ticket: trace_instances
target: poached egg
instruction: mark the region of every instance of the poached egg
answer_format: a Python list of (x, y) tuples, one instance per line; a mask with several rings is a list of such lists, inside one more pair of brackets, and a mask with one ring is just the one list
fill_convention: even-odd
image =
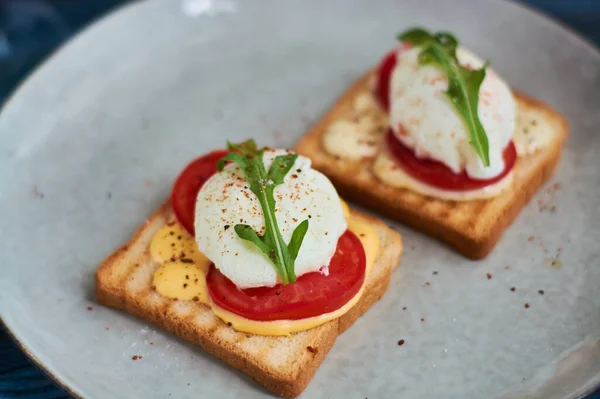
[[(264, 216), (258, 198), (251, 190), (238, 164), (230, 163), (222, 171), (215, 174), (206, 182), (198, 193), (195, 211), (195, 238), (199, 249), (214, 263), (217, 268), (239, 288), (273, 286), (280, 282), (274, 264), (252, 243), (242, 239), (237, 235), (234, 228), (235, 224), (248, 224), (261, 235), (265, 230)], [(294, 230), (302, 221), (308, 219), (309, 225), (295, 263), (295, 273), (297, 277), (310, 272), (320, 271), (327, 274), (327, 267), (336, 250), (338, 239), (346, 231), (347, 226), (339, 196), (332, 184), (323, 174), (311, 168), (311, 161), (306, 157), (298, 156), (293, 167), (285, 177), (283, 184), (276, 186), (274, 192), (276, 207), (275, 215), (283, 238), (288, 244)], [(267, 171), (276, 156), (288, 153), (284, 150), (265, 150), (263, 160)]]
[[(509, 86), (488, 66), (479, 94), (478, 116), (488, 136), (490, 165), (486, 168), (470, 143), (469, 134), (465, 123), (450, 101), (443, 93), (448, 87), (448, 79), (443, 70), (433, 65), (419, 65), (418, 57), (422, 49), (417, 47), (406, 49), (402, 48), (398, 50), (396, 67), (392, 73), (390, 88), (390, 125), (396, 137), (405, 145), (412, 149), (417, 157), (432, 159), (443, 163), (455, 173), (461, 173), (464, 169), (472, 179), (490, 179), (500, 174), (504, 169), (503, 152), (515, 133), (516, 104)], [(460, 46), (457, 50), (457, 57), (461, 65), (471, 69), (480, 69), (485, 61)]]

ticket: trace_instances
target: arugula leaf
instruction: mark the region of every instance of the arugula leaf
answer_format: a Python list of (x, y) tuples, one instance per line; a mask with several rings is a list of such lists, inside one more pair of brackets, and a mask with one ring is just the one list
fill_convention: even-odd
[(426, 30), (422, 28), (413, 28), (402, 33), (398, 35), (397, 39), (400, 41), (404, 41), (410, 43), (414, 46), (422, 46), (432, 41), (435, 41), (435, 38)]
[(251, 242), (257, 246), (273, 264), (283, 284), (293, 283), (296, 279), (294, 264), (308, 227), (308, 218), (300, 223), (293, 232), (289, 245), (284, 240), (279, 229), (275, 214), (276, 204), (274, 196), (275, 187), (283, 183), (285, 177), (293, 166), (298, 156), (296, 153), (276, 156), (267, 173), (263, 160), (264, 148), (259, 151), (253, 139), (239, 144), (228, 143), (228, 147), (231, 151), (217, 162), (217, 170), (222, 171), (227, 161), (237, 163), (249, 185), (250, 190), (256, 195), (262, 208), (265, 221), (265, 232), (261, 237), (251, 226), (240, 224), (235, 225), (234, 230), (241, 239)]
[(278, 185), (283, 183), (284, 178), (293, 166), (298, 156), (297, 154), (288, 154), (276, 156), (271, 165), (268, 174), (275, 184)]
[(460, 65), (456, 56), (457, 40), (452, 34), (445, 32), (440, 32), (434, 35), (421, 28), (415, 28), (402, 33), (398, 36), (399, 40), (408, 42), (415, 46), (423, 47), (419, 57), (419, 64), (424, 65), (429, 64), (437, 66), (445, 72), (448, 78), (448, 88), (444, 93), (446, 97), (454, 106), (466, 125), (469, 134), (471, 147), (473, 147), (485, 166), (490, 166), (489, 151), (489, 143), (487, 135), (478, 115), (479, 90), (486, 74), (486, 69), (489, 64), (487, 61), (482, 68), (477, 70), (470, 70)]
[(252, 227), (248, 225), (238, 224), (234, 226), (234, 229), (240, 238), (249, 241), (253, 243), (266, 255), (270, 258), (270, 248), (262, 239)]
[(290, 255), (293, 259), (296, 259), (301, 245), (305, 235), (308, 229), (308, 218), (298, 225), (294, 231), (292, 236), (288, 247)]

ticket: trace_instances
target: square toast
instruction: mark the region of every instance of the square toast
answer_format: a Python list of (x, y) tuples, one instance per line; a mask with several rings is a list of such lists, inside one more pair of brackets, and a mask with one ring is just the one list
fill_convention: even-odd
[(263, 336), (240, 332), (227, 325), (212, 312), (209, 306), (198, 302), (170, 299), (159, 294), (152, 288), (153, 274), (159, 266), (150, 256), (149, 247), (152, 237), (162, 226), (175, 220), (170, 202), (166, 202), (135, 232), (130, 241), (118, 249), (101, 263), (96, 273), (96, 296), (99, 303), (126, 311), (175, 334), (184, 339), (200, 346), (209, 353), (245, 373), (276, 394), (285, 397), (295, 397), (303, 391), (339, 335), (349, 327), (383, 295), (389, 284), (391, 273), (398, 265), (402, 251), (401, 236), (378, 219), (352, 210), (352, 215), (369, 223), (377, 233), (380, 243), (379, 253), (367, 278), (365, 291), (355, 306), (343, 316), (311, 329), (286, 336)]
[[(542, 121), (551, 132), (548, 144), (535, 152), (518, 158), (513, 170), (514, 176), (510, 187), (497, 196), (489, 199), (466, 201), (443, 200), (419, 194), (407, 189), (392, 187), (380, 181), (372, 171), (373, 158), (349, 159), (329, 154), (323, 146), (324, 135), (331, 124), (350, 115), (356, 99), (362, 94), (370, 94), (375, 71), (371, 70), (355, 82), (337, 101), (333, 106), (302, 138), (295, 147), (295, 151), (312, 159), (312, 166), (329, 177), (342, 197), (371, 209), (423, 232), (453, 247), (463, 255), (474, 260), (481, 259), (488, 255), (505, 231), (536, 192), (551, 176), (558, 162), (562, 148), (568, 134), (568, 124), (562, 116), (546, 105), (521, 93), (515, 92), (518, 116)], [(380, 134), (377, 143), (379, 151), (385, 151), (383, 140), (384, 134)], [(381, 122), (383, 111), (379, 108), (376, 112)]]

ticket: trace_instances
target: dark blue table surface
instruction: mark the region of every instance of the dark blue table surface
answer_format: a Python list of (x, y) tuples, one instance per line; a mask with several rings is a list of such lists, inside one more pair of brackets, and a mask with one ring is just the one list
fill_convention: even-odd
[[(122, 0), (0, 0), (0, 104), (26, 74), (58, 46), (83, 27), (118, 5), (127, 2)], [(58, 388), (43, 374), (29, 362), (19, 349), (15, 347), (5, 332), (0, 329), (0, 399), (42, 399), (69, 398), (66, 394)], [(597, 45), (600, 45), (600, 0), (528, 0), (523, 1), (561, 21)], [(600, 399), (600, 394), (596, 394), (592, 399)]]

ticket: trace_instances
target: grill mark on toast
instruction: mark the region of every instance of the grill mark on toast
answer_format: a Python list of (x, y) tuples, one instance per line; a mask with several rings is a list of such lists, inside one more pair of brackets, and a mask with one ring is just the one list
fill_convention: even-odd
[(278, 340), (274, 340), (272, 341), (270, 340), (266, 342), (266, 345), (263, 345), (256, 355), (256, 357), (261, 358), (267, 358), (268, 354), (272, 352), (274, 348), (279, 342)]
[(439, 214), (439, 217), (444, 220), (448, 220), (451, 219), (458, 205), (456, 201), (448, 201), (442, 208)]
[(480, 200), (472, 202), (473, 206), (468, 211), (470, 215), (467, 224), (469, 230), (475, 230), (478, 221), (480, 217), (484, 212), (487, 206), (490, 201), (488, 200)]
[(127, 271), (119, 278), (118, 283), (119, 286), (123, 286), (127, 288), (129, 286), (128, 282), (132, 280), (135, 269), (135, 268), (132, 263), (127, 269)]
[(407, 189), (395, 189), (399, 193), (399, 197), (404, 200), (401, 202), (396, 201), (396, 207), (401, 208), (406, 207), (406, 203), (409, 203), (411, 207), (421, 208), (426, 205), (430, 203), (429, 198), (421, 195), (417, 195), (411, 191)]

